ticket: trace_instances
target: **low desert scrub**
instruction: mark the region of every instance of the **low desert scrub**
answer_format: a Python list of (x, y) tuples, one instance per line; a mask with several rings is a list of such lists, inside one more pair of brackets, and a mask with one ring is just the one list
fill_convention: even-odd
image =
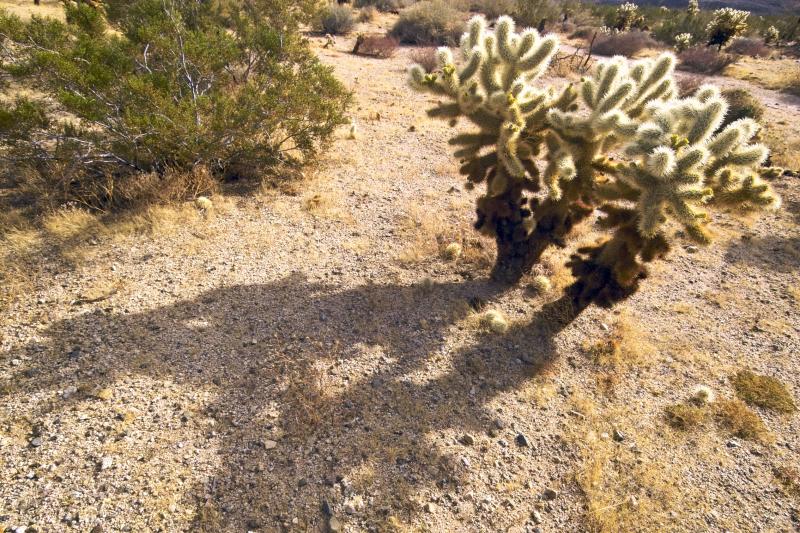
[(708, 75), (719, 74), (736, 61), (735, 57), (731, 55), (706, 46), (695, 46), (684, 51), (678, 56), (680, 61), (679, 68), (690, 71)]
[(354, 54), (381, 58), (388, 58), (394, 55), (399, 45), (398, 41), (392, 37), (384, 35), (362, 35), (358, 35), (353, 51)]
[(764, 117), (765, 109), (764, 105), (750, 93), (747, 89), (741, 88), (723, 89), (722, 94), (727, 101), (729, 105), (725, 118), (720, 127), (720, 129), (737, 120), (745, 118), (750, 118), (759, 121)]
[(517, 6), (520, 2), (517, 0), (468, 0), (467, 5), (469, 11), (483, 13), (488, 19), (495, 19), (506, 14), (515, 12)]
[(358, 8), (373, 7), (382, 12), (398, 12), (400, 10), (413, 4), (415, 0), (354, 0), (354, 7)]
[(588, 26), (582, 26), (584, 27), (579, 27), (569, 35), (569, 39), (581, 39), (590, 40), (594, 35), (598, 33), (598, 29), (594, 27)]
[(349, 33), (354, 27), (356, 22), (351, 9), (348, 5), (344, 5), (330, 4), (323, 9), (319, 16), (318, 25), (321, 32), (332, 35), (343, 35)]
[(747, 370), (741, 370), (731, 379), (738, 398), (749, 404), (783, 413), (792, 413), (798, 409), (789, 391), (784, 383), (770, 376), (760, 375)]
[(412, 50), (409, 56), (412, 61), (416, 64), (420, 64), (427, 73), (432, 73), (438, 68), (437, 51), (436, 47), (425, 47)]
[(639, 31), (624, 32), (609, 34), (600, 34), (596, 39), (592, 48), (593, 53), (603, 56), (612, 56), (621, 55), (627, 57), (632, 57), (646, 48), (654, 48), (659, 44), (652, 39), (647, 32)]
[(767, 57), (771, 54), (770, 48), (766, 45), (762, 39), (756, 38), (749, 38), (744, 37), (733, 40), (727, 48), (728, 53), (760, 58)]
[(378, 9), (373, 5), (368, 5), (361, 8), (359, 12), (358, 19), (359, 22), (369, 22), (373, 21), (376, 17), (378, 13)]
[(442, 0), (425, 0), (403, 11), (391, 31), (391, 36), (406, 44), (454, 46), (458, 44), (460, 36), (464, 29), (463, 14)]

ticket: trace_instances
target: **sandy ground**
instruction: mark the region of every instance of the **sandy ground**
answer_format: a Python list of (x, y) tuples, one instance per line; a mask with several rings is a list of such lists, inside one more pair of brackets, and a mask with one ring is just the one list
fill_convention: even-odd
[[(553, 251), (537, 271), (551, 276), (558, 288), (539, 296), (524, 287), (506, 291), (486, 281), (492, 245), (476, 238), (471, 229), (473, 194), (465, 192), (446, 144), (450, 128), (424, 117), (432, 97), (412, 93), (404, 84), (408, 48), (388, 61), (351, 56), (349, 41), (341, 38), (334, 49), (319, 52), (356, 95), (357, 140), (348, 140), (343, 129), (321, 169), (297, 186), (297, 195), (271, 193), (225, 200), (225, 208), (170, 232), (119, 239), (92, 238), (85, 262), (67, 272), (44, 260), (35, 287), (6, 313), (0, 331), (0, 526), (29, 531), (585, 531), (793, 531), (800, 522), (800, 501), (776, 481), (775, 468), (800, 466), (800, 419), (758, 409), (773, 438), (763, 443), (736, 438), (713, 423), (682, 433), (665, 424), (664, 407), (686, 400), (696, 384), (708, 384), (721, 397), (733, 397), (730, 376), (744, 367), (781, 379), (799, 397), (800, 203), (796, 177), (775, 182), (786, 208), (752, 222), (717, 216), (718, 245), (694, 253), (679, 247), (655, 268), (639, 293), (613, 311), (590, 308), (565, 328), (554, 327), (551, 304), (566, 279), (563, 251)], [(608, 337), (608, 330), (624, 331), (624, 362), (610, 366), (587, 355), (586, 345)], [(480, 301), (503, 312), (513, 324), (505, 336), (482, 331), (471, 305)], [(456, 262), (441, 259), (439, 245), (462, 241), (466, 254)], [(796, 101), (768, 112), (799, 117)], [(589, 227), (577, 239), (593, 237)]]

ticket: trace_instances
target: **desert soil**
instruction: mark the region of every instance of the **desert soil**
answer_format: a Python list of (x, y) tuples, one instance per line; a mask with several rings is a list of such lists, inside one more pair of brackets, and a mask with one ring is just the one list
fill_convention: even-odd
[[(349, 55), (353, 40), (339, 39), (333, 50), (314, 46), (355, 94), (356, 140), (343, 128), (321, 167), (288, 191), (213, 198), (214, 210), (186, 218), (175, 230), (112, 239), (100, 234), (86, 237), (84, 260), (68, 270), (44, 257), (32, 287), (5, 313), (0, 332), (0, 526), (29, 531), (589, 531), (793, 531), (800, 522), (800, 501), (776, 481), (775, 469), (800, 465), (800, 417), (757, 410), (773, 436), (763, 442), (745, 441), (713, 423), (682, 432), (665, 424), (664, 407), (687, 400), (696, 384), (708, 384), (720, 398), (734, 397), (730, 377), (742, 367), (779, 378), (800, 398), (800, 239), (800, 195), (795, 177), (775, 180), (785, 208), (755, 220), (716, 217), (717, 244), (707, 250), (678, 246), (666, 261), (655, 266), (639, 293), (613, 310), (590, 308), (566, 326), (556, 325), (552, 303), (569, 280), (563, 265), (569, 251), (553, 250), (535, 273), (549, 275), (556, 286), (548, 293), (498, 287), (487, 280), (492, 244), (475, 237), (470, 226), (475, 192), (465, 191), (446, 143), (451, 128), (424, 116), (434, 98), (413, 93), (405, 86), (406, 47), (386, 61)], [(616, 331), (623, 336), (622, 362), (608, 365), (591, 358), (587, 347)], [(502, 311), (512, 324), (504, 336), (482, 330), (476, 310), (481, 305)], [(800, 123), (798, 102), (781, 99), (768, 108), (769, 119)], [(463, 244), (464, 254), (456, 261), (443, 260), (439, 248), (454, 240)], [(593, 230), (587, 226), (575, 242), (592, 242)]]

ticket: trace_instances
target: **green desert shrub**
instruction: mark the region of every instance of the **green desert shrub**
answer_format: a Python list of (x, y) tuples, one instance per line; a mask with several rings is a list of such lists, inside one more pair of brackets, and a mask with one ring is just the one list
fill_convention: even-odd
[(562, 9), (560, 4), (555, 0), (517, 0), (517, 6), (514, 15), (515, 20), (524, 26), (535, 27), (542, 30), (549, 24), (562, 20)]
[(399, 19), (391, 30), (390, 35), (405, 44), (434, 45), (445, 45), (450, 46), (457, 45), (464, 26), (462, 13), (442, 0), (427, 0), (416, 4), (402, 12)]
[(159, 175), (162, 184), (181, 172), (203, 167), (218, 178), (265, 174), (278, 166), (300, 164), (313, 158), (337, 125), (342, 124), (349, 95), (332, 73), (315, 58), (298, 31), (299, 24), (310, 22), (311, 3), (256, 0), (244, 7), (231, 2), (223, 14), (210, 3), (185, 0), (107, 0), (103, 15), (87, 4), (67, 5), (67, 22), (37, 17), (24, 21), (10, 13), (0, 13), (0, 40), (2, 44), (2, 71), (23, 86), (36, 89), (9, 102), (0, 116), (0, 165), (4, 174), (36, 182), (39, 190), (65, 200), (76, 198), (92, 207), (105, 208), (126, 200), (117, 193)]
[(356, 22), (351, 9), (348, 5), (343, 5), (331, 4), (322, 9), (317, 22), (320, 30), (326, 34), (337, 35), (341, 35), (349, 33), (354, 27)]

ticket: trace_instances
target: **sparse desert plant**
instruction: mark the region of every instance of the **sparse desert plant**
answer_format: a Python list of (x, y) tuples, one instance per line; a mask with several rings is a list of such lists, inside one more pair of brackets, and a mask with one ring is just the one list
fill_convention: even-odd
[(610, 26), (620, 32), (625, 32), (642, 26), (644, 22), (644, 18), (636, 4), (631, 2), (627, 2), (618, 6), (614, 14), (614, 19)]
[(352, 11), (348, 5), (329, 4), (320, 13), (318, 22), (319, 28), (323, 33), (334, 35), (343, 35), (349, 33), (355, 26), (355, 21)]
[(576, 30), (568, 36), (573, 39), (584, 39), (588, 40), (592, 38), (597, 32), (597, 28), (587, 26), (576, 28)]
[(438, 68), (437, 49), (434, 47), (424, 47), (415, 49), (410, 54), (410, 58), (414, 64), (420, 65), (424, 69), (426, 73), (432, 73)]
[(343, 119), (349, 98), (344, 88), (313, 55), (299, 32), (299, 24), (309, 22), (312, 14), (299, 11), (308, 2), (253, 2), (254, 9), (238, 9), (234, 3), (224, 17), (212, 4), (183, 0), (109, 0), (100, 11), (86, 3), (66, 4), (68, 23), (33, 16), (28, 22), (0, 10), (0, 69), (22, 86), (36, 88), (32, 96), (20, 96), (0, 112), (0, 160), (5, 174), (28, 179), (57, 201), (75, 201), (101, 211), (131, 200), (120, 196), (120, 190), (141, 190), (148, 179), (159, 189), (178, 176), (205, 167), (217, 178), (246, 175), (254, 169), (266, 173), (279, 164), (309, 162)]
[(483, 326), (495, 333), (502, 334), (508, 330), (509, 326), (508, 322), (502, 313), (499, 311), (493, 309), (485, 312), (481, 317), (480, 321)]
[(708, 404), (713, 403), (716, 397), (714, 391), (709, 386), (705, 385), (699, 385), (694, 388), (691, 399), (692, 403), (693, 403), (699, 406), (704, 406)]
[(719, 74), (736, 61), (735, 56), (717, 50), (706, 46), (694, 46), (682, 52), (678, 57), (680, 61), (679, 68), (690, 71), (708, 75)]
[(777, 44), (780, 40), (780, 33), (778, 29), (773, 25), (771, 25), (765, 29), (762, 35), (763, 39), (766, 44), (773, 45)]
[(387, 58), (393, 56), (399, 45), (398, 41), (392, 37), (384, 35), (368, 35), (360, 34), (357, 38), (352, 53), (356, 54), (382, 58)]
[(542, 32), (547, 24), (560, 20), (561, 16), (561, 9), (557, 2), (553, 0), (518, 0), (516, 8), (514, 12), (514, 18), (521, 24), (525, 26), (537, 27)]
[(359, 22), (370, 22), (374, 20), (377, 15), (378, 9), (373, 5), (368, 5), (361, 8), (359, 12), (358, 19)]
[[(705, 207), (723, 207), (740, 211), (778, 206), (778, 199), (761, 177), (768, 149), (752, 141), (760, 126), (753, 120), (741, 120), (714, 134), (728, 107), (717, 88), (703, 85), (692, 98), (676, 99), (673, 77), (674, 56), (667, 54), (631, 63), (619, 57), (601, 63), (579, 83), (560, 88), (534, 86), (559, 47), (556, 36), (542, 37), (531, 28), (516, 34), (513, 20), (503, 16), (491, 32), (481, 16), (472, 20), (461, 44), (462, 61), (458, 65), (449, 49), (439, 49), (440, 73), (428, 74), (419, 65), (410, 68), (410, 82), (417, 90), (430, 92), (444, 98), (428, 114), (455, 124), (463, 117), (476, 126), (478, 131), (458, 133), (451, 139), (470, 187), (485, 183), (485, 193), (477, 199), (476, 229), (494, 238), (498, 249), (493, 278), (514, 283), (530, 270), (549, 246), (563, 244), (575, 225), (598, 211), (605, 215), (598, 224), (611, 235), (597, 246), (579, 249), (569, 263), (577, 282), (568, 290), (578, 311), (592, 302), (608, 306), (634, 292), (645, 273), (645, 264), (667, 254), (677, 225), (694, 242), (709, 243)], [(625, 160), (609, 160), (612, 151), (625, 154)], [(545, 171), (539, 171), (538, 160), (544, 160)]]
[(639, 52), (649, 47), (654, 47), (658, 44), (652, 39), (648, 33), (641, 31), (635, 30), (620, 33), (602, 34), (597, 37), (592, 48), (593, 53), (603, 56), (610, 56), (621, 55), (627, 57), (632, 57)]
[(736, 121), (742, 119), (747, 118), (759, 121), (763, 118), (765, 111), (765, 106), (746, 89), (742, 88), (723, 89), (722, 94), (728, 103), (728, 111), (720, 127), (723, 128)]
[(732, 39), (740, 35), (746, 31), (748, 26), (746, 22), (751, 12), (730, 8), (724, 8), (713, 11), (712, 20), (707, 24), (706, 31), (709, 46), (718, 46), (718, 50), (729, 43)]
[(757, 58), (760, 57), (768, 57), (771, 53), (770, 47), (766, 46), (763, 40), (759, 38), (740, 37), (733, 40), (727, 48), (728, 52), (735, 54)]
[(675, 36), (674, 47), (677, 53), (681, 53), (691, 47), (692, 43), (692, 35), (689, 33), (682, 33)]
[(504, 14), (513, 12), (516, 8), (517, 0), (471, 0), (469, 3), (469, 11), (478, 12), (483, 14), (490, 19), (495, 19)]
[(445, 247), (442, 253), (445, 258), (451, 261), (457, 260), (462, 254), (463, 249), (461, 245), (456, 242), (452, 242)]
[(390, 35), (405, 44), (434, 45), (454, 45), (458, 43), (458, 38), (463, 29), (462, 13), (452, 7), (443, 0), (425, 0), (403, 11), (391, 30)]

